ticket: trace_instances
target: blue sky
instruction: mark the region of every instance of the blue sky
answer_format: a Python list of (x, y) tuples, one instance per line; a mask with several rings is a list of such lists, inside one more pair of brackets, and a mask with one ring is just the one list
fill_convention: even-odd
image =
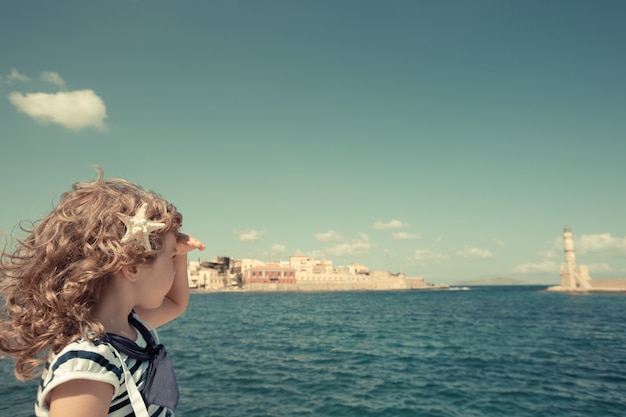
[(190, 257), (226, 256), (278, 261), (298, 252), (334, 261), (335, 266), (362, 262), (372, 268), (424, 277), (431, 283), (510, 277), (533, 283), (557, 283), (559, 265), (563, 263), (561, 237), (563, 226), (570, 225), (576, 237), (578, 262), (589, 265), (592, 277), (626, 277), (626, 136), (626, 3), (619, 1), (291, 1), (66, 1), (45, 2), (8, 0), (0, 3), (0, 178), (0, 230), (11, 234), (19, 221), (39, 219), (73, 182), (95, 179), (94, 163), (103, 167), (106, 177), (123, 177), (161, 193), (184, 213), (184, 230), (202, 239), (208, 248)]

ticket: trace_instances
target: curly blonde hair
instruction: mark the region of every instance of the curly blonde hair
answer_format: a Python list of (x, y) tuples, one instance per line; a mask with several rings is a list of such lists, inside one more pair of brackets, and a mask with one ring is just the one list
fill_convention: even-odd
[[(71, 191), (63, 193), (56, 207), (45, 218), (29, 227), (19, 226), (28, 236), (23, 240), (18, 240), (12, 253), (8, 253), (3, 249), (0, 258), (0, 294), (4, 300), (0, 310), (0, 351), (15, 358), (15, 376), (22, 380), (34, 378), (41, 373), (40, 366), (47, 360), (50, 353), (57, 353), (70, 342), (82, 338), (93, 340), (104, 333), (104, 326), (94, 318), (94, 311), (97, 300), (111, 282), (112, 276), (124, 266), (152, 263), (163, 245), (163, 235), (176, 230), (182, 225), (182, 215), (169, 203), (157, 194), (122, 179), (104, 179), (102, 170), (97, 166), (98, 178), (92, 182), (74, 184)], [(152, 248), (146, 248), (138, 241), (120, 242), (125, 233), (125, 226), (118, 214), (132, 215), (147, 202), (147, 218), (154, 221), (164, 223), (163, 227), (149, 235)]]

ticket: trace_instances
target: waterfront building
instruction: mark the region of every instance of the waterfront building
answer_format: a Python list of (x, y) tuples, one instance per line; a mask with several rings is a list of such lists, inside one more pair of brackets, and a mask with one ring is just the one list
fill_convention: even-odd
[(333, 267), (332, 260), (316, 260), (309, 256), (297, 254), (290, 257), (289, 262), (284, 261), (267, 263), (254, 259), (233, 259), (225, 257), (216, 257), (213, 261), (189, 262), (189, 287), (201, 290), (230, 290), (235, 289), (251, 291), (338, 291), (361, 290), (395, 290), (418, 289), (447, 289), (448, 285), (428, 285), (422, 277), (407, 277), (403, 274), (394, 274), (387, 271), (370, 271), (367, 266), (360, 264), (351, 264), (347, 266)]
[(266, 264), (266, 262), (256, 259), (242, 259), (237, 261), (239, 264), (239, 269), (234, 272), (239, 272), (243, 274), (246, 274), (246, 272), (253, 268), (260, 266), (262, 266)]
[(297, 254), (290, 257), (290, 267), (294, 269), (298, 272), (313, 273), (313, 259), (305, 255)]
[(369, 273), (369, 268), (366, 266), (362, 264), (351, 263), (348, 267), (349, 273), (354, 274), (365, 274)]
[(332, 273), (333, 269), (333, 264), (332, 260), (314, 260), (313, 263), (313, 272), (316, 273)]
[(271, 289), (275, 290), (282, 289), (295, 289), (291, 287), (296, 285), (296, 271), (291, 268), (285, 268), (275, 264), (267, 264), (262, 266), (256, 266), (247, 270), (243, 277), (243, 286), (250, 290), (266, 290)]
[(219, 270), (214, 268), (202, 267), (201, 262), (192, 262), (194, 261), (188, 263), (188, 284), (190, 288), (208, 290), (222, 290), (225, 286), (224, 277), (219, 275)]

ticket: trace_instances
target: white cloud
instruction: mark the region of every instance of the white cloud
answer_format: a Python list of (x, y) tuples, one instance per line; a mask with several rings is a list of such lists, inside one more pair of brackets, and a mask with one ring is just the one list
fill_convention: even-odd
[(529, 263), (523, 264), (516, 266), (513, 270), (514, 273), (520, 273), (524, 274), (529, 273), (540, 273), (549, 272), (551, 273), (559, 270), (558, 265), (554, 261), (547, 259), (540, 263)]
[(327, 232), (319, 233), (315, 234), (315, 239), (321, 242), (338, 242), (343, 241), (343, 239), (341, 235), (335, 231), (333, 230), (328, 230)]
[[(538, 252), (538, 254), (541, 258), (546, 259), (552, 259), (556, 257), (556, 253), (554, 251), (550, 250), (545, 250), (547, 251), (542, 251)], [(561, 253), (562, 255), (562, 252)]]
[(49, 71), (45, 71), (41, 73), (41, 78), (42, 80), (55, 85), (61, 88), (65, 88), (65, 82), (61, 76), (58, 73)]
[(416, 240), (421, 238), (422, 237), (419, 233), (415, 233), (411, 234), (406, 232), (396, 232), (392, 234), (393, 238), (400, 240)]
[(6, 77), (9, 82), (10, 83), (14, 81), (18, 81), (25, 82), (29, 81), (29, 78), (25, 75), (21, 74), (19, 71), (14, 68), (13, 67), (10, 74)]
[(475, 259), (490, 259), (494, 257), (493, 253), (486, 249), (475, 248), (469, 247), (465, 247), (464, 249), (456, 251), (457, 256), (468, 260)]
[(588, 265), (588, 268), (590, 272), (595, 273), (609, 272), (613, 270), (610, 265), (609, 265), (605, 263), (596, 263)]
[(626, 253), (626, 238), (615, 237), (608, 233), (601, 233), (603, 234), (583, 235), (578, 239), (575, 240), (575, 245), (576, 251), (582, 254), (593, 253)]
[(287, 252), (287, 249), (285, 245), (279, 244), (273, 244), (271, 248), (271, 252), (277, 254), (281, 254)]
[[(626, 238), (613, 237), (609, 232), (600, 234), (584, 235), (575, 240), (575, 250), (577, 254), (584, 254), (588, 255), (593, 254), (614, 255), (623, 256), (626, 251)], [(563, 252), (563, 239), (560, 237), (555, 239), (554, 249), (539, 252), (538, 255), (542, 257), (544, 261), (537, 263), (529, 263), (518, 265), (511, 272), (526, 274), (535, 273), (558, 273), (560, 265), (565, 263)], [(614, 271), (608, 263), (601, 263), (587, 264), (578, 260), (578, 265), (587, 265), (591, 273), (601, 273)]]
[(495, 245), (499, 247), (507, 247), (508, 245), (507, 243), (502, 240), (497, 238), (493, 238), (492, 240)]
[(100, 97), (91, 89), (66, 92), (59, 92), (51, 94), (45, 93), (31, 93), (23, 94), (15, 91), (9, 95), (9, 101), (20, 111), (42, 123), (54, 123), (75, 131), (90, 127), (105, 131), (106, 106)]
[(408, 224), (404, 223), (399, 220), (394, 219), (390, 221), (386, 223), (385, 223), (381, 221), (377, 221), (373, 224), (373, 228), (379, 230), (394, 229), (401, 228), (405, 228), (411, 226)]
[[(326, 255), (322, 250), (316, 249), (305, 254), (313, 259), (325, 259), (326, 257)], [(294, 253), (302, 253), (302, 251), (298, 250)]]
[(339, 241), (335, 242), (333, 246), (324, 249), (324, 253), (331, 256), (342, 257), (348, 256), (352, 256), (366, 252), (370, 249), (371, 245), (369, 237), (363, 233), (359, 233), (358, 238), (349, 240)]
[(370, 249), (371, 245), (369, 241), (352, 241), (350, 242), (346, 242), (338, 243), (332, 247), (324, 249), (326, 254), (333, 256), (342, 257), (347, 256), (351, 256), (359, 254), (366, 252)]
[(448, 259), (448, 255), (441, 253), (436, 253), (429, 250), (423, 250), (417, 249), (415, 252), (414, 258), (425, 263), (433, 262), (437, 263)]
[(262, 232), (255, 230), (251, 230), (247, 231), (241, 232), (236, 232), (238, 235), (240, 241), (251, 242), (260, 240), (264, 232)]

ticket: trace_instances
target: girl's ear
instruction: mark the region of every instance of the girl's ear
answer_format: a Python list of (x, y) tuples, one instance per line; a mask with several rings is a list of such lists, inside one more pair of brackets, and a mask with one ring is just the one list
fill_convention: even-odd
[(139, 271), (139, 267), (136, 265), (128, 265), (126, 266), (122, 266), (121, 270), (120, 271), (123, 277), (132, 282), (136, 281), (138, 277)]

